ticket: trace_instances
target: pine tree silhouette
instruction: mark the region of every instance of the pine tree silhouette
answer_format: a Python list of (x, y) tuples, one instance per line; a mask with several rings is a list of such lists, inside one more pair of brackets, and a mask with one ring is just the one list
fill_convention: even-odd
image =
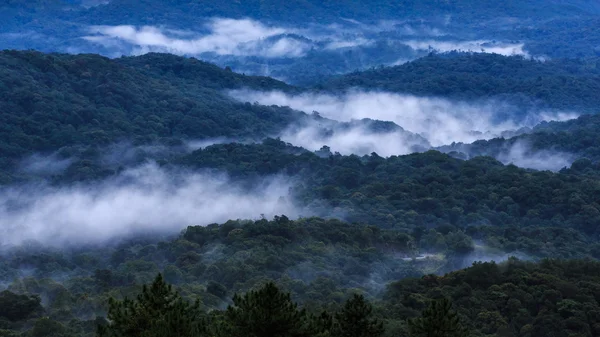
[(110, 298), (109, 303), (108, 320), (110, 324), (98, 326), (98, 336), (103, 337), (197, 337), (202, 334), (202, 324), (198, 300), (193, 305), (182, 299), (178, 293), (173, 290), (171, 285), (167, 284), (160, 273), (149, 287), (144, 285), (142, 291), (135, 300), (125, 299), (121, 301)]
[(431, 303), (429, 307), (422, 312), (422, 316), (408, 321), (409, 329), (412, 337), (464, 337), (468, 336), (468, 331), (462, 325), (456, 312), (452, 311), (452, 305), (449, 299), (443, 298), (445, 299), (436, 300)]
[(231, 337), (300, 337), (309, 336), (309, 331), (307, 315), (304, 310), (299, 310), (296, 305), (291, 299), (290, 294), (281, 292), (274, 283), (269, 282), (260, 289), (255, 291), (250, 291), (243, 296), (235, 295), (233, 299), (233, 305), (228, 308), (225, 313), (225, 326), (221, 335)]
[(372, 306), (365, 299), (362, 295), (355, 294), (347, 301), (344, 306), (339, 312), (335, 314), (335, 322), (332, 335), (335, 337), (376, 337), (382, 335), (384, 331), (382, 322), (372, 317)]

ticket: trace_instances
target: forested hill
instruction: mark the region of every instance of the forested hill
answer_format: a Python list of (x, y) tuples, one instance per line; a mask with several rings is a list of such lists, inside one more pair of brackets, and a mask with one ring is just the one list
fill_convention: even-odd
[(396, 312), (405, 315), (412, 315), (425, 308), (430, 300), (445, 296), (452, 299), (462, 320), (470, 325), (471, 336), (520, 336), (524, 337), (551, 336), (561, 337), (574, 336), (597, 336), (600, 332), (600, 321), (597, 315), (600, 311), (600, 299), (598, 295), (598, 286), (600, 279), (600, 266), (598, 262), (586, 261), (544, 261), (541, 265), (512, 260), (504, 264), (496, 264), (484, 263), (440, 277), (432, 276), (418, 280), (408, 279), (390, 285), (386, 297), (385, 306)]
[(527, 105), (535, 105), (541, 108), (553, 108), (568, 111), (579, 110), (589, 112), (597, 112), (600, 101), (600, 64), (599, 59), (581, 60), (563, 60), (537, 61), (518, 56), (508, 57), (495, 54), (471, 53), (449, 53), (447, 54), (433, 54), (399, 66), (387, 67), (349, 74), (334, 78), (317, 86), (317, 89), (334, 91), (348, 89), (356, 87), (371, 90), (379, 90), (427, 96), (444, 96), (462, 99), (497, 98)]
[(449, 225), (463, 227), (476, 224), (480, 225), (557, 226), (570, 227), (591, 235), (600, 231), (600, 214), (596, 201), (600, 192), (597, 178), (525, 170), (512, 165), (505, 166), (490, 157), (479, 157), (465, 162), (435, 151), (383, 158), (376, 155), (362, 157), (354, 156), (328, 155), (323, 158), (309, 152), (298, 155), (294, 148), (282, 142), (271, 140), (261, 144), (244, 145), (238, 144), (214, 145), (194, 152), (174, 162), (193, 168), (215, 168), (228, 170), (235, 177), (252, 177), (279, 174), (304, 177), (303, 181), (293, 188), (291, 197), (300, 205), (325, 216), (341, 216), (351, 221), (369, 223), (391, 228), (412, 228), (419, 225), (436, 226)]
[[(567, 332), (581, 332), (580, 336), (596, 336), (585, 332), (597, 328), (599, 310), (600, 264), (591, 260), (526, 262), (512, 259), (505, 263), (478, 263), (468, 268), (444, 275), (444, 270), (474, 258), (473, 251), (483, 256), (503, 257), (503, 250), (490, 250), (474, 244), (474, 240), (462, 231), (418, 230), (408, 233), (357, 224), (314, 218), (291, 221), (283, 215), (271, 221), (229, 221), (223, 224), (189, 227), (178, 237), (158, 243), (139, 239), (108, 247), (78, 249), (66, 252), (40, 249), (34, 246), (10, 252), (0, 264), (0, 276), (8, 289), (0, 293), (0, 319), (2, 336), (18, 337), (75, 336), (94, 336), (99, 323), (117, 330), (131, 327), (130, 320), (104, 319), (107, 310), (114, 315), (135, 318), (136, 328), (148, 331), (144, 336), (165, 337), (147, 327), (164, 315), (180, 327), (189, 319), (200, 320), (204, 328), (218, 333), (185, 334), (191, 337), (214, 336), (228, 337), (245, 335), (221, 331), (225, 327), (236, 326), (230, 311), (238, 307), (248, 314), (246, 321), (285, 330), (289, 328), (277, 314), (294, 310), (293, 306), (279, 306), (281, 298), (273, 293), (258, 296), (246, 306), (233, 295), (263, 289), (268, 280), (274, 281), (282, 292), (291, 293), (285, 302), (297, 302), (308, 312), (286, 317), (290, 324), (315, 320), (323, 316), (322, 312), (341, 313), (347, 311), (353, 318), (366, 316), (383, 323), (383, 327), (363, 336), (422, 336), (408, 333), (407, 320), (418, 317), (434, 301), (444, 297), (451, 299), (463, 325), (473, 337), (498, 336), (547, 336), (568, 337)], [(599, 246), (580, 241), (568, 231), (561, 229), (503, 229), (487, 227), (487, 241), (538, 250), (553, 246), (579, 250), (592, 250), (596, 258), (600, 251)], [(119, 313), (111, 297), (119, 301), (124, 297), (144, 303), (153, 299), (138, 294), (159, 293), (155, 286), (143, 288), (160, 272), (162, 282), (169, 282), (187, 300), (197, 300), (202, 313), (196, 316), (169, 316), (170, 306), (160, 306), (161, 301), (154, 302), (153, 315), (145, 315), (143, 310), (124, 310)], [(346, 307), (356, 293), (365, 295), (369, 302), (359, 310)], [(30, 271), (27, 278), (15, 279), (24, 267)], [(354, 323), (336, 314), (335, 319), (342, 325)], [(354, 334), (322, 334), (337, 337)], [(419, 255), (434, 249), (439, 253)], [(271, 308), (269, 315), (257, 314)], [(317, 334), (306, 333), (299, 336), (322, 336)], [(302, 328), (315, 328), (312, 323)]]
[(261, 138), (278, 131), (304, 114), (286, 109), (245, 104), (233, 100), (222, 94), (222, 90), (246, 87), (262, 90), (290, 90), (286, 84), (269, 78), (244, 76), (195, 59), (162, 54), (150, 54), (138, 57), (111, 59), (95, 55), (78, 55), (46, 54), (30, 51), (2, 51), (0, 55), (0, 154), (5, 166), (7, 160), (37, 151), (54, 151), (62, 147), (83, 144), (103, 145), (124, 139), (147, 143), (153, 141), (215, 137)]
[(236, 73), (227, 68), (223, 69), (213, 64), (196, 59), (161, 53), (149, 53), (140, 56), (130, 57), (122, 57), (114, 60), (115, 63), (138, 70), (153, 77), (165, 78), (169, 81), (179, 86), (185, 84), (192, 85), (196, 87), (207, 88), (219, 90), (245, 87), (260, 90), (269, 90), (274, 88), (285, 91), (293, 91), (297, 89), (271, 77), (259, 76), (248, 76)]

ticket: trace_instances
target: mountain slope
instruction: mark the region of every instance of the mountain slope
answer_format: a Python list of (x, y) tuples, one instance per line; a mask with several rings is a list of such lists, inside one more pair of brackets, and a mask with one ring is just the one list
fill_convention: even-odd
[[(279, 141), (270, 140), (262, 144), (229, 144), (213, 145), (184, 156), (175, 163), (196, 169), (214, 168), (228, 171), (234, 177), (251, 178), (279, 174), (303, 178), (292, 191), (292, 196), (299, 206), (314, 214), (325, 216), (338, 216), (353, 221), (375, 224), (385, 228), (413, 228), (420, 225), (435, 226), (451, 225), (460, 228), (478, 225), (504, 226), (513, 224), (520, 226), (567, 226), (589, 234), (600, 231), (600, 214), (596, 200), (600, 192), (597, 178), (520, 169), (513, 165), (505, 166), (490, 157), (479, 157), (463, 161), (435, 151), (383, 158), (374, 154), (366, 157), (333, 155), (320, 157), (310, 152), (298, 153), (296, 148)], [(571, 203), (573, 195), (577, 194), (577, 203)]]
[(492, 54), (481, 54), (451, 53), (439, 55), (434, 54), (399, 66), (382, 68), (340, 76), (317, 86), (317, 89), (333, 91), (349, 89), (355, 87), (371, 90), (378, 90), (407, 93), (423, 96), (444, 96), (460, 99), (495, 99), (511, 101), (522, 105), (571, 111), (576, 110), (588, 112), (597, 112), (600, 100), (597, 94), (600, 90), (600, 60), (582, 61), (569, 61), (563, 60), (540, 62), (517, 57), (508, 57)]
[(383, 305), (404, 317), (416, 315), (425, 308), (429, 301), (443, 296), (453, 299), (454, 308), (475, 336), (594, 336), (598, 334), (600, 321), (594, 313), (600, 312), (600, 299), (597, 294), (600, 280), (600, 264), (595, 261), (547, 261), (537, 264), (530, 263), (513, 259), (504, 264), (486, 263), (478, 263), (469, 268), (438, 277), (433, 275), (418, 279), (407, 279), (391, 284), (388, 288)]
[(267, 78), (239, 75), (204, 62), (167, 55), (152, 54), (137, 58), (125, 58), (113, 60), (95, 55), (67, 55), (30, 52), (0, 51), (0, 156), (5, 161), (36, 151), (52, 151), (64, 146), (85, 145), (101, 145), (125, 139), (146, 143), (163, 139), (197, 139), (222, 136), (260, 138), (278, 131), (304, 114), (289, 110), (238, 103), (223, 94), (221, 90), (245, 87), (265, 89), (270, 88), (289, 89), (284, 83)]
[[(233, 221), (205, 226), (190, 226), (181, 235), (158, 242), (140, 238), (115, 245), (82, 248), (72, 251), (58, 251), (29, 246), (6, 254), (0, 267), (0, 279), (11, 292), (29, 295), (20, 301), (8, 302), (22, 311), (3, 322), (3, 327), (16, 333), (26, 330), (41, 317), (63, 323), (72, 333), (63, 332), (61, 336), (93, 336), (97, 325), (106, 314), (106, 298), (112, 296), (133, 296), (160, 272), (185, 298), (198, 299), (203, 309), (213, 309), (213, 315), (229, 303), (231, 295), (253, 289), (272, 279), (310, 312), (319, 313), (325, 308), (336, 308), (349, 296), (359, 291), (376, 302), (375, 315), (385, 320), (389, 335), (399, 335), (405, 319), (418, 316), (429, 301), (442, 295), (452, 298), (463, 321), (477, 337), (503, 330), (537, 331), (548, 337), (550, 328), (559, 328), (563, 331), (586, 329), (597, 321), (582, 319), (598, 308), (599, 263), (591, 261), (544, 261), (540, 263), (524, 262), (512, 259), (502, 264), (482, 263), (444, 275), (444, 270), (472, 261), (473, 257), (460, 252), (474, 242), (462, 232), (435, 231), (406, 233), (339, 221), (314, 218), (292, 220), (280, 215), (273, 220)], [(500, 241), (515, 245), (530, 245), (531, 250), (556, 246), (568, 250), (586, 250), (592, 245), (577, 241), (573, 234), (559, 228), (527, 231), (510, 228), (490, 235), (490, 241)], [(417, 255), (417, 244), (423, 254), (430, 243), (447, 245), (448, 253)], [(27, 310), (27, 299), (37, 297), (37, 311)], [(1, 304), (12, 298), (0, 293)], [(531, 244), (532, 237), (539, 238), (538, 248)], [(1, 306), (0, 315), (11, 313)], [(26, 267), (29, 276), (19, 277)], [(27, 332), (16, 336), (30, 336)], [(35, 331), (47, 331), (39, 327)], [(596, 244), (594, 254), (599, 252)]]

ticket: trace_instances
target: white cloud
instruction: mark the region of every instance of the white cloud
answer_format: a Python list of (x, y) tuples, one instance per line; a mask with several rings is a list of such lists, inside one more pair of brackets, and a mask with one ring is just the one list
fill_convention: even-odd
[[(248, 19), (212, 18), (200, 29), (203, 33), (196, 31), (185, 31), (169, 29), (164, 27), (146, 26), (139, 27), (128, 25), (106, 26), (94, 26), (89, 28), (89, 35), (82, 37), (87, 41), (105, 46), (123, 54), (141, 54), (149, 52), (167, 52), (176, 54), (195, 55), (206, 53), (213, 53), (217, 55), (279, 57), (302, 57), (312, 48), (330, 50), (372, 45), (374, 41), (373, 37), (384, 31), (396, 31), (405, 35), (436, 36), (443, 35), (439, 30), (422, 25), (413, 27), (407, 24), (399, 26), (400, 21), (382, 21), (374, 25), (370, 25), (351, 20), (345, 25), (334, 24), (328, 25), (312, 25), (305, 27), (285, 27), (268, 26), (257, 21)], [(305, 37), (309, 39), (298, 38), (289, 34)]]
[(95, 26), (90, 28), (90, 35), (82, 37), (88, 41), (104, 45), (112, 48), (119, 46), (123, 48), (128, 46), (134, 49), (134, 53), (143, 53), (152, 51), (179, 54), (193, 55), (211, 52), (220, 55), (235, 55), (239, 56), (258, 55), (268, 57), (300, 57), (312, 46), (307, 42), (289, 37), (285, 35), (289, 30), (279, 27), (269, 27), (251, 19), (232, 19), (216, 18), (210, 20), (205, 26), (206, 34), (201, 34), (190, 32), (175, 31), (152, 26), (137, 27), (128, 25), (112, 26)]
[[(198, 55), (205, 54), (207, 58), (225, 56), (257, 56), (271, 58), (296, 58), (305, 56), (311, 49), (322, 50), (333, 50), (366, 46), (370, 46), (377, 40), (386, 40), (390, 43), (394, 42), (421, 52), (426, 51), (430, 47), (441, 52), (456, 50), (481, 52), (482, 48), (486, 52), (507, 55), (528, 55), (524, 50), (524, 45), (498, 42), (487, 40), (461, 41), (443, 41), (436, 38), (446, 34), (442, 31), (424, 24), (417, 24), (398, 21), (382, 21), (376, 24), (364, 24), (354, 20), (346, 20), (346, 24), (317, 25), (313, 24), (305, 27), (292, 27), (270, 26), (251, 19), (212, 18), (207, 20), (206, 24), (196, 30), (183, 31), (170, 29), (166, 27), (121, 25), (115, 26), (94, 26), (89, 28), (89, 34), (82, 37), (89, 42), (102, 45), (110, 50), (113, 55), (130, 54), (136, 55), (152, 52), (165, 52), (182, 55)], [(414, 36), (409, 40), (380, 37), (381, 31), (400, 36)]]
[(0, 247), (20, 244), (28, 240), (35, 240), (47, 245), (56, 246), (83, 244), (99, 244), (141, 233), (176, 233), (189, 225), (203, 225), (239, 218), (257, 218), (262, 214), (269, 216), (285, 214), (291, 217), (297, 216), (294, 208), (279, 197), (288, 197), (289, 182), (282, 178), (266, 179), (251, 191), (241, 187), (224, 176), (205, 173), (171, 173), (161, 169), (154, 164), (149, 164), (128, 170), (117, 176), (101, 183), (90, 185), (80, 185), (62, 188), (46, 186), (23, 186), (0, 189)]
[(347, 155), (353, 154), (362, 155), (367, 155), (375, 152), (381, 156), (402, 155), (424, 150), (430, 147), (427, 141), (420, 137), (403, 130), (399, 130), (384, 132), (376, 132), (357, 121), (352, 125), (345, 127), (333, 127), (321, 125), (315, 122), (300, 127), (294, 126), (283, 132), (280, 138), (284, 141), (314, 151), (318, 150), (325, 145), (330, 147), (332, 151)]

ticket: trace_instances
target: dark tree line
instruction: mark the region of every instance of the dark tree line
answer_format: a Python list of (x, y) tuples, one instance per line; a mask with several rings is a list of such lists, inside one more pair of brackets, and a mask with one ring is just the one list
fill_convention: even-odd
[[(257, 289), (242, 295), (235, 295), (226, 310), (207, 313), (198, 310), (199, 302), (193, 305), (188, 303), (164, 281), (160, 273), (149, 287), (144, 286), (141, 293), (136, 300), (115, 300), (111, 298), (107, 321), (102, 322), (98, 327), (98, 337), (190, 337), (211, 336), (234, 337), (305, 337), (313, 336), (344, 337), (378, 337), (384, 334), (383, 322), (374, 316), (373, 307), (362, 295), (355, 294), (338, 310), (334, 314), (324, 311), (317, 315), (309, 313), (293, 302), (289, 293), (282, 292), (274, 283), (270, 282)], [(451, 304), (446, 298), (432, 302), (430, 307), (424, 311), (421, 317), (408, 321), (412, 337), (467, 337), (467, 331), (451, 308)]]

